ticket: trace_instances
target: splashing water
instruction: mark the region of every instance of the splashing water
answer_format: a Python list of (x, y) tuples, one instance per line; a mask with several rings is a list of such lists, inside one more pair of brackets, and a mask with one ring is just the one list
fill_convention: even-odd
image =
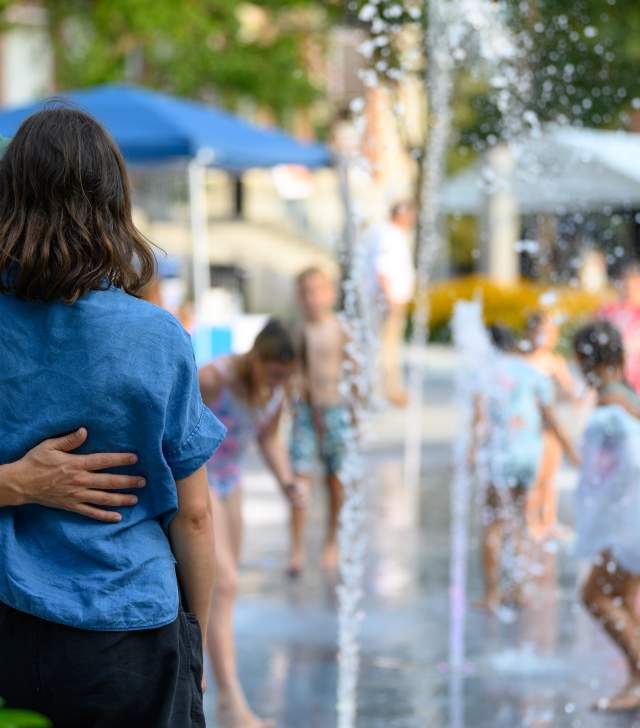
[[(429, 116), (429, 131), (423, 156), (422, 182), (420, 192), (421, 215), (417, 254), (418, 264), (417, 287), (411, 346), (413, 352), (424, 346), (428, 333), (429, 316), (428, 291), (442, 248), (442, 214), (440, 196), (445, 178), (447, 154), (452, 126), (452, 96), (456, 70), (463, 63), (475, 61), (481, 72), (488, 76), (497, 95), (499, 109), (502, 115), (506, 137), (516, 137), (525, 129), (537, 125), (536, 116), (527, 113), (520, 100), (528, 94), (530, 81), (499, 5), (489, 0), (433, 0), (425, 5), (428, 19), (424, 42), (428, 59), (428, 71), (426, 81)], [(421, 424), (424, 369), (416, 363), (409, 372), (410, 409), (407, 424), (405, 479), (411, 488), (417, 489), (420, 480), (422, 432)]]
[(360, 656), (359, 632), (362, 615), (360, 605), (362, 601), (366, 545), (364, 531), (364, 495), (362, 485), (364, 470), (364, 458), (362, 452), (362, 441), (365, 434), (363, 425), (368, 406), (372, 399), (375, 379), (376, 329), (372, 324), (372, 311), (365, 298), (362, 287), (365, 252), (357, 242), (356, 222), (349, 181), (350, 167), (354, 160), (343, 158), (340, 163), (341, 185), (346, 214), (345, 245), (349, 252), (348, 273), (343, 283), (343, 310), (341, 318), (346, 337), (345, 353), (341, 391), (349, 410), (348, 420), (345, 424), (346, 453), (340, 476), (343, 485), (344, 497), (340, 518), (338, 539), (339, 543), (341, 584), (338, 588), (338, 675), (337, 702), (338, 728), (351, 728), (355, 725), (357, 705), (356, 701)]
[[(429, 19), (424, 44), (428, 58), (427, 95), (429, 102), (430, 130), (424, 156), (420, 199), (422, 214), (418, 252), (418, 283), (412, 342), (412, 350), (425, 345), (428, 325), (427, 291), (441, 248), (439, 193), (444, 180), (446, 156), (451, 128), (451, 105), (455, 69), (462, 61), (472, 58), (484, 67), (499, 95), (498, 106), (509, 119), (531, 120), (519, 107), (512, 89), (514, 79), (518, 80), (520, 89), (527, 83), (518, 67), (518, 53), (501, 17), (499, 6), (489, 0), (433, 0), (424, 6)], [(338, 693), (337, 700), (338, 728), (353, 728), (356, 720), (356, 697), (360, 657), (359, 634), (362, 610), (365, 541), (363, 532), (364, 498), (362, 487), (364, 463), (361, 449), (365, 416), (373, 397), (377, 340), (376, 313), (360, 288), (364, 252), (357, 245), (355, 215), (349, 189), (349, 166), (354, 160), (343, 160), (340, 166), (346, 213), (346, 246), (350, 252), (349, 273), (343, 285), (344, 301), (343, 323), (349, 340), (344, 370), (343, 393), (350, 407), (345, 464), (341, 474), (345, 497), (341, 514), (339, 536), (341, 585), (338, 591), (339, 613)], [(468, 496), (468, 475), (460, 471), (454, 486), (454, 519), (452, 575), (452, 664), (460, 668), (464, 659), (464, 606), (466, 575), (466, 519)], [(408, 420), (405, 479), (417, 489), (420, 473), (421, 430), (419, 424), (422, 412), (423, 368), (417, 364), (410, 372), (411, 405)], [(479, 308), (460, 309), (459, 321), (480, 321)], [(375, 17), (374, 4), (364, 6), (359, 18), (365, 22)], [(370, 56), (373, 49), (364, 43), (362, 53)], [(467, 402), (467, 415), (470, 407), (467, 394), (461, 393), (459, 398)], [(416, 7), (410, 6), (409, 15), (416, 18)], [(514, 135), (524, 122), (513, 124)], [(376, 77), (373, 71), (366, 79)]]
[[(486, 389), (487, 374), (491, 369), (492, 348), (482, 319), (482, 305), (479, 301), (469, 302), (459, 301), (455, 307), (452, 322), (453, 339), (458, 356), (456, 383), (456, 399), (458, 406), (460, 435), (454, 444), (454, 477), (451, 491), (450, 578), (450, 629), (449, 636), (450, 698), (451, 728), (464, 728), (463, 694), (465, 658), (465, 626), (467, 595), (467, 563), (469, 508), (471, 485), (469, 458), (471, 446), (471, 435), (474, 425), (475, 398)], [(476, 470), (479, 480), (484, 480), (488, 477), (481, 458), (476, 460)]]

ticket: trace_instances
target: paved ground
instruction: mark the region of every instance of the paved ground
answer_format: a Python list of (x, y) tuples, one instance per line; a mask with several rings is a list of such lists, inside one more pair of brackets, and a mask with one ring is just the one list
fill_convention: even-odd
[[(533, 606), (513, 621), (490, 618), (470, 608), (466, 625), (467, 666), (464, 675), (452, 675), (448, 669), (449, 603), (449, 555), (450, 441), (455, 431), (455, 417), (451, 402), (451, 356), (437, 350), (429, 363), (425, 428), (425, 474), (418, 491), (412, 492), (403, 484), (401, 439), (405, 428), (401, 412), (377, 415), (373, 434), (368, 487), (368, 529), (369, 543), (358, 728), (579, 728), (640, 726), (640, 716), (608, 717), (593, 714), (588, 708), (596, 697), (617, 687), (624, 678), (621, 661), (575, 601), (577, 568), (569, 547), (541, 552), (540, 563), (544, 565)], [(282, 574), (286, 550), (285, 511), (270, 479), (253, 467), (247, 481), (247, 539), (237, 626), (242, 674), (253, 705), (277, 719), (279, 728), (333, 728), (335, 724), (336, 651), (335, 584), (321, 574), (315, 559), (321, 538), (322, 494), (318, 488), (314, 504), (315, 522), (309, 536), (311, 562), (304, 578), (293, 585)], [(477, 516), (473, 512), (469, 560), (469, 602), (477, 598), (480, 590), (477, 550)], [(562, 477), (563, 517), (570, 522), (571, 473)]]

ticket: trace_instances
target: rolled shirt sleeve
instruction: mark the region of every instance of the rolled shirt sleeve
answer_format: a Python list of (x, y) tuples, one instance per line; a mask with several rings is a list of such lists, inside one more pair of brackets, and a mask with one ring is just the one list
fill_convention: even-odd
[(175, 479), (180, 480), (192, 474), (211, 458), (223, 440), (226, 433), (226, 428), (203, 402), (199, 385), (197, 368), (191, 340), (187, 333), (182, 331), (176, 346), (174, 380), (166, 410), (163, 449), (165, 457)]

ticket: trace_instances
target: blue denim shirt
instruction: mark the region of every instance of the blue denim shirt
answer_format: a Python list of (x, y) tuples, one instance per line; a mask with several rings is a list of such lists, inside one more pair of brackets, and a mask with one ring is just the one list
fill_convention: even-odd
[(168, 536), (168, 525), (177, 511), (176, 481), (194, 473), (213, 454), (224, 436), (224, 427), (202, 403), (191, 341), (181, 325), (165, 311), (114, 288), (89, 293), (74, 304), (23, 302), (10, 295), (0, 295), (0, 463), (14, 462), (42, 440), (87, 426), (89, 437), (80, 452), (129, 451), (137, 453), (140, 462), (119, 472), (144, 475), (148, 486), (137, 492), (139, 504), (122, 510), (123, 520), (116, 524), (101, 523), (76, 514), (32, 505), (0, 508), (0, 602), (47, 620), (91, 630), (128, 630), (154, 628), (175, 620), (179, 601), (174, 559)]

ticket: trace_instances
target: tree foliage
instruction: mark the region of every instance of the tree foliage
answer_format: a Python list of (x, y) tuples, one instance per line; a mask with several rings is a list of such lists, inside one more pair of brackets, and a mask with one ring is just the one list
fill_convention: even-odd
[(216, 101), (232, 109), (247, 100), (283, 119), (288, 110), (309, 106), (321, 91), (309, 67), (307, 55), (322, 44), (323, 33), (338, 5), (332, 2), (318, 3), (313, 0), (254, 0), (250, 3), (231, 0), (44, 0), (49, 16), (56, 63), (56, 84), (61, 89), (88, 86), (98, 83), (129, 80), (179, 94)]
[[(557, 122), (599, 127), (613, 127), (624, 125), (626, 112), (640, 105), (640, 75), (636, 72), (640, 58), (640, 3), (620, 0), (501, 0), (504, 18), (521, 53), (522, 70), (531, 78), (531, 86), (522, 97), (522, 107), (535, 113), (541, 122)], [(410, 0), (399, 3), (395, 0), (358, 0), (353, 14), (369, 29), (373, 41), (377, 43), (372, 59), (382, 78), (394, 82), (404, 69), (388, 60), (401, 57), (403, 31), (408, 24), (418, 25), (426, 22), (428, 3)], [(487, 79), (467, 68), (460, 71), (457, 87), (455, 116), (457, 128), (466, 142), (479, 144), (492, 135), (499, 135), (501, 125), (493, 91)], [(424, 66), (414, 64), (419, 74), (424, 72)]]
[[(622, 0), (574, 0), (570, 3), (560, 0), (505, 0), (507, 20), (521, 49), (533, 85), (523, 99), (523, 106), (535, 113), (540, 121), (592, 127), (625, 127), (627, 112), (640, 103), (640, 77), (636, 71), (640, 56), (640, 5)], [(484, 138), (499, 129), (498, 113), (488, 88), (476, 89), (471, 98), (476, 114), (472, 124), (464, 129), (471, 141)]]

